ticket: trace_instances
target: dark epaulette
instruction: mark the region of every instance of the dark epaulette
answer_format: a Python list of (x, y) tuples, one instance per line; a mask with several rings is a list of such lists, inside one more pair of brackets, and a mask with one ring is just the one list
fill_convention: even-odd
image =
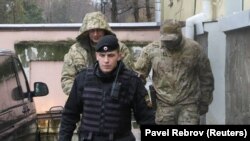
[(83, 76), (86, 80), (86, 77), (92, 74), (93, 74), (94, 70), (94, 68), (90, 67), (89, 68), (85, 68), (82, 70), (81, 70), (79, 74), (81, 74), (81, 76)]
[(79, 82), (80, 86), (79, 84), (79, 89), (80, 91), (78, 92), (82, 92), (83, 91), (86, 84), (86, 82), (87, 78), (90, 73), (93, 73), (93, 68), (86, 68), (82, 69), (77, 75), (77, 78), (80, 83)]
[(85, 74), (86, 73), (88, 68), (83, 68), (83, 69), (79, 71), (76, 75), (77, 78), (78, 75)]
[(131, 78), (132, 77), (138, 77), (139, 79), (139, 74), (136, 72), (130, 69), (127, 69), (126, 67), (127, 74), (129, 74)]

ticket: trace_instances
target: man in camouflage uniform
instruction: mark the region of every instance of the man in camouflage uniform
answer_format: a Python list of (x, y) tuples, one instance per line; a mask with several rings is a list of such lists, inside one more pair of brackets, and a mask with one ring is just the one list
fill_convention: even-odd
[[(80, 29), (80, 33), (77, 37), (76, 39), (76, 43), (71, 46), (68, 52), (64, 57), (64, 63), (61, 75), (61, 82), (62, 88), (65, 94), (69, 95), (70, 92), (76, 75), (77, 74), (82, 70), (87, 67), (92, 65), (96, 62), (95, 53), (95, 49), (96, 44), (102, 36), (110, 34), (115, 35), (111, 29), (107, 21), (106, 22), (106, 17), (100, 12), (93, 12), (85, 15), (82, 25)], [(132, 69), (133, 65), (132, 59), (133, 61), (133, 59), (129, 49), (127, 48), (125, 44), (119, 42), (121, 52), (122, 52), (123, 57), (123, 61), (128, 68)]]
[(155, 89), (157, 98), (156, 99), (157, 108), (156, 109), (156, 124), (199, 124), (200, 116), (208, 112), (208, 107), (211, 103), (213, 99), (214, 81), (212, 72), (209, 60), (199, 44), (193, 40), (184, 37), (181, 32), (182, 25), (179, 21), (173, 20), (166, 20), (162, 25), (160, 31), (160, 41), (156, 41), (144, 47), (135, 65), (135, 69), (144, 80), (148, 76), (151, 69), (153, 73), (152, 76), (153, 85)]

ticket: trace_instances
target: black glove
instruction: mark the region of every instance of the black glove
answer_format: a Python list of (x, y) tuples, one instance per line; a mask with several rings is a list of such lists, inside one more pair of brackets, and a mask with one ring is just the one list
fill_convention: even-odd
[(202, 115), (207, 113), (209, 108), (208, 105), (200, 104), (199, 107), (199, 114)]

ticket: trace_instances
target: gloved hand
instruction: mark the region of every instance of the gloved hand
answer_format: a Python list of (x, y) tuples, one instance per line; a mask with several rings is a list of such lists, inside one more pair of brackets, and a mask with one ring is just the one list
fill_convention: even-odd
[(149, 100), (150, 101), (146, 101), (148, 107), (150, 108), (154, 107), (152, 105), (152, 102)]
[(146, 94), (145, 99), (146, 103), (149, 108), (152, 108), (152, 102), (148, 94), (147, 96)]
[(210, 105), (208, 105), (200, 104), (199, 107), (199, 114), (202, 115), (207, 113), (209, 108), (208, 106)]

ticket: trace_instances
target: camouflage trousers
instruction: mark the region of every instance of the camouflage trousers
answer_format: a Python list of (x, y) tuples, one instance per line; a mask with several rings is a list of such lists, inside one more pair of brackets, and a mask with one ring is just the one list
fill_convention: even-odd
[(156, 124), (163, 125), (198, 125), (200, 121), (200, 116), (198, 110), (198, 105), (196, 104), (188, 104), (182, 105), (184, 104), (170, 105), (162, 104), (158, 102), (157, 101), (156, 119)]

